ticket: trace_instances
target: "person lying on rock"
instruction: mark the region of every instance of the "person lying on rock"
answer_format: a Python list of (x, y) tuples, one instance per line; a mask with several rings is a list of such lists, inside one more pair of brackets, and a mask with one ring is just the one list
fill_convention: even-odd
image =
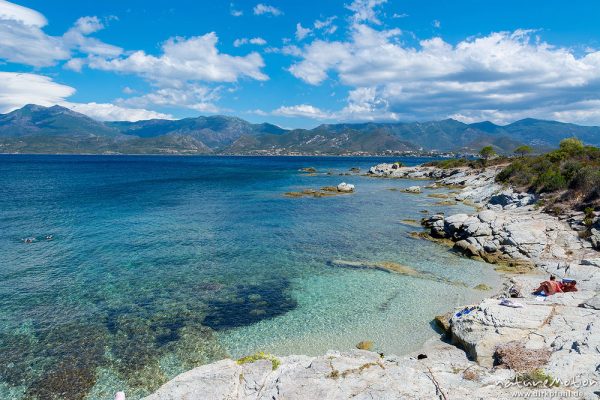
[(568, 279), (563, 279), (561, 284), (561, 288), (563, 292), (574, 292), (578, 291), (577, 287), (576, 286), (576, 280)]
[(567, 292), (571, 292), (578, 291), (575, 280), (565, 279), (561, 282), (556, 281), (556, 277), (553, 275), (551, 275), (549, 280), (542, 282), (538, 288), (532, 293), (537, 294), (542, 294), (546, 296), (552, 295), (556, 293)]

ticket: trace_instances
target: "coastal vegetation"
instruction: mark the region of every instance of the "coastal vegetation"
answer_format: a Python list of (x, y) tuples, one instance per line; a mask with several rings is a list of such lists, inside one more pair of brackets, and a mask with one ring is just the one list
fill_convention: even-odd
[(533, 148), (531, 146), (525, 145), (523, 145), (518, 147), (514, 150), (514, 154), (523, 157), (532, 153), (533, 152)]
[(562, 140), (558, 149), (545, 154), (514, 159), (497, 177), (498, 182), (511, 185), (517, 188), (538, 194), (544, 195), (543, 201), (545, 206), (554, 205), (561, 203), (579, 208), (594, 207), (600, 205), (600, 149), (592, 146), (585, 146), (580, 140), (573, 138)]
[(503, 170), (499, 173), (496, 179), (499, 183), (510, 185), (520, 190), (540, 195), (541, 199), (540, 205), (549, 209), (553, 207), (562, 205), (583, 210), (591, 206), (592, 210), (600, 205), (600, 148), (586, 145), (576, 138), (568, 138), (561, 141), (558, 149), (543, 154), (533, 155), (533, 149), (529, 146), (523, 145), (514, 149), (515, 157), (495, 156), (494, 150), (490, 145), (481, 149), (479, 159), (458, 158), (433, 161), (423, 165), (447, 169), (459, 168), (463, 167), (476, 169), (493, 166), (504, 166)]
[(465, 167), (479, 169), (489, 166), (501, 165), (510, 163), (512, 159), (506, 156), (497, 156), (492, 159), (490, 155), (487, 160), (480, 158), (453, 158), (428, 162), (423, 164), (423, 166), (430, 167), (435, 167), (443, 169), (449, 169)]
[(487, 164), (487, 161), (492, 158), (497, 154), (493, 147), (491, 146), (484, 146), (480, 151), (479, 153), (484, 162), (484, 164)]
[(543, 369), (535, 369), (535, 370), (518, 375), (517, 380), (518, 382), (522, 382), (525, 386), (534, 387), (558, 387), (559, 385), (558, 381), (554, 378), (543, 371)]

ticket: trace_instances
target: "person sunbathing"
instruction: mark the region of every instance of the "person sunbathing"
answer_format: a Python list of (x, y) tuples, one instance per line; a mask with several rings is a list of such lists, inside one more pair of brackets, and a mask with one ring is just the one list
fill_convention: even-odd
[(534, 294), (542, 294), (546, 296), (552, 295), (556, 293), (571, 292), (578, 291), (575, 280), (565, 279), (561, 282), (556, 281), (555, 276), (551, 275), (549, 280), (542, 282), (538, 288), (534, 292)]
[(578, 291), (576, 284), (577, 283), (575, 280), (567, 279), (563, 279), (562, 283), (561, 284), (561, 288), (563, 292), (574, 292)]

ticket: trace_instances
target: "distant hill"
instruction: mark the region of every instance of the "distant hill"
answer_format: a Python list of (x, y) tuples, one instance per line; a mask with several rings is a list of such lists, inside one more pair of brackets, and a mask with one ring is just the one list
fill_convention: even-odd
[(0, 137), (20, 137), (36, 135), (57, 136), (67, 135), (70, 136), (102, 136), (113, 137), (119, 134), (117, 130), (84, 115), (60, 106), (45, 107), (36, 105), (27, 105), (22, 108), (6, 114), (0, 114)]
[(346, 151), (362, 151), (378, 153), (383, 149), (395, 150), (452, 151), (476, 152), (484, 146), (491, 145), (500, 153), (511, 153), (518, 145), (529, 144), (539, 151), (557, 147), (560, 140), (569, 137), (576, 137), (588, 144), (600, 145), (600, 128), (550, 121), (530, 119), (521, 120), (505, 126), (496, 125), (488, 121), (471, 124), (467, 124), (451, 119), (439, 121), (404, 123), (367, 123), (345, 124), (326, 124), (310, 130), (296, 130), (273, 137), (260, 135), (252, 138), (242, 137), (226, 150), (235, 153), (251, 153), (273, 149), (286, 148), (290, 150), (312, 152), (316, 150), (337, 154)]
[(274, 154), (297, 153), (320, 154), (332, 154), (337, 155), (351, 153), (381, 153), (387, 151), (405, 151), (417, 149), (414, 145), (384, 130), (360, 130), (349, 128), (329, 129), (324, 125), (311, 130), (293, 130), (286, 133), (277, 135), (271, 134), (251, 136), (243, 136), (223, 151), (233, 154), (262, 153), (267, 152)]
[(60, 106), (46, 107), (35, 105), (27, 105), (22, 108), (0, 116), (0, 152), (7, 153), (173, 154), (381, 154), (387, 152), (418, 151), (449, 151), (474, 152), (487, 145), (492, 145), (499, 153), (509, 153), (520, 144), (528, 144), (541, 151), (557, 146), (561, 139), (575, 136), (587, 144), (600, 145), (600, 127), (590, 127), (552, 121), (525, 119), (506, 125), (497, 125), (489, 121), (467, 124), (451, 119), (437, 121), (402, 123), (356, 123), (324, 124), (312, 129), (287, 130), (268, 123), (253, 124), (237, 117), (221, 116), (203, 116), (178, 120), (163, 120), (159, 119), (131, 122), (101, 122)]
[(137, 122), (107, 122), (107, 126), (118, 130), (123, 134), (137, 136), (143, 138), (150, 138), (174, 134), (192, 137), (213, 149), (219, 149), (230, 145), (236, 140), (245, 135), (252, 136), (262, 134), (272, 134), (279, 135), (287, 131), (272, 124), (252, 124), (237, 117), (217, 116), (202, 117), (177, 120), (161, 120), (157, 119)]

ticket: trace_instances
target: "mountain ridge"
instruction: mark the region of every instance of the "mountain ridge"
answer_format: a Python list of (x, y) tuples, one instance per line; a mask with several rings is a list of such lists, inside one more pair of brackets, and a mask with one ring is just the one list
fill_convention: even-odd
[(252, 123), (238, 117), (221, 115), (190, 117), (177, 120), (153, 119), (133, 122), (121, 121), (102, 122), (58, 105), (47, 107), (30, 104), (0, 116), (0, 153), (80, 153), (105, 154), (341, 154), (384, 154), (406, 152), (475, 152), (485, 145), (492, 145), (499, 153), (508, 153), (521, 144), (528, 144), (541, 151), (557, 146), (561, 139), (574, 136), (591, 145), (600, 145), (600, 127), (529, 118), (522, 119), (506, 125), (498, 125), (488, 120), (469, 124), (451, 118), (438, 121), (408, 122), (366, 122), (323, 124), (311, 129), (285, 129), (270, 123)]

